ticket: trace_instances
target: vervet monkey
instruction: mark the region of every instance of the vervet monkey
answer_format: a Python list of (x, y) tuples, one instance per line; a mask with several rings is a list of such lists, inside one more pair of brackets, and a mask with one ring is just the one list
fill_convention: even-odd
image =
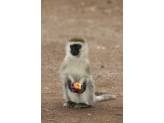
[[(88, 46), (87, 42), (85, 38), (81, 36), (72, 36), (68, 41), (66, 45), (66, 55), (63, 61), (60, 71), (61, 78), (63, 82), (63, 86), (64, 96), (65, 102), (63, 106), (65, 107), (84, 108), (92, 106), (96, 102), (113, 99), (115, 99), (116, 96), (112, 94), (102, 94), (98, 96), (95, 95), (95, 88), (94, 83), (92, 79), (91, 73), (89, 60), (88, 57)], [(73, 87), (73, 83), (75, 82), (79, 82), (82, 85), (80, 90), (77, 93), (76, 91)]]

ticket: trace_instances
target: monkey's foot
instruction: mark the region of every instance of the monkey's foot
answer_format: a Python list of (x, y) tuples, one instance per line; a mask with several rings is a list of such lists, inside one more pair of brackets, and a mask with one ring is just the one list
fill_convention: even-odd
[(69, 101), (65, 103), (64, 103), (63, 107), (68, 107), (66, 108), (70, 107), (73, 107), (77, 104), (73, 103), (75, 102)]
[(91, 107), (91, 105), (88, 105), (84, 103), (78, 103), (73, 107), (76, 108), (84, 108)]

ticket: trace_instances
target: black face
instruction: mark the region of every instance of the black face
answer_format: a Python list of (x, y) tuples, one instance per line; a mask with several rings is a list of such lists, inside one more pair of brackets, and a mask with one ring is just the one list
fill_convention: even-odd
[(71, 51), (70, 51), (73, 56), (75, 56), (79, 54), (79, 50), (81, 47), (81, 45), (79, 44), (72, 44), (74, 45), (70, 45), (70, 47)]

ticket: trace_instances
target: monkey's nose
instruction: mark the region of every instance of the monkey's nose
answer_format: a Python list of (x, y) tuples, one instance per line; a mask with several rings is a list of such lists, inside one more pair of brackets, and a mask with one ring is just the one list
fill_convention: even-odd
[(70, 53), (75, 56), (79, 54), (79, 52), (73, 51)]

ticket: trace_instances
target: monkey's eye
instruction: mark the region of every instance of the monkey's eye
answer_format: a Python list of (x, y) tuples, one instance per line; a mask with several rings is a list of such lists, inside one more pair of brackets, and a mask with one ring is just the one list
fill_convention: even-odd
[(69, 47), (73, 48), (75, 46), (72, 45)]
[(81, 45), (76, 45), (76, 47), (80, 49), (81, 47)]

